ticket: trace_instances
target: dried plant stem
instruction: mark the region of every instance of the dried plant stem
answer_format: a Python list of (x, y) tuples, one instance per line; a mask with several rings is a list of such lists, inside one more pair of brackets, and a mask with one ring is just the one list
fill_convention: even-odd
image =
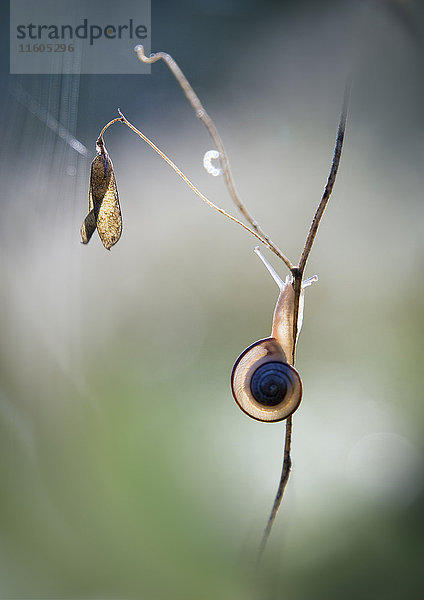
[(338, 169), (340, 160), (344, 137), (346, 121), (349, 92), (349, 83), (346, 87), (344, 97), (337, 135), (332, 164), (325, 188), (319, 205), (317, 209), (310, 227), (306, 241), (299, 262), (298, 268), (302, 275), (305, 269), (306, 263), (313, 245), (318, 229), (321, 220), (329, 199), (332, 192)]
[[(284, 445), (282, 469), (280, 479), (277, 490), (271, 510), (262, 538), (258, 551), (257, 562), (260, 562), (273, 526), (277, 514), (283, 498), (290, 474), (292, 465), (291, 456), (291, 448), (293, 421), (293, 416), (291, 415), (286, 419), (285, 440)], [(295, 266), (292, 270), (294, 293), (295, 293), (294, 302), (294, 320), (293, 324), (294, 330), (293, 334), (294, 336), (293, 352), (290, 363), (294, 366), (295, 362), (295, 358), (297, 335), (297, 322), (298, 318), (300, 297), (302, 282), (302, 275)]]
[[(297, 329), (300, 298), (303, 276), (307, 261), (315, 239), (320, 222), (332, 192), (339, 165), (343, 145), (346, 122), (349, 93), (349, 84), (346, 85), (342, 109), (340, 117), (333, 158), (329, 174), (322, 198), (315, 214), (297, 267), (291, 268), (295, 296), (294, 300), (293, 339), (297, 340)], [(292, 415), (286, 419), (286, 426), (283, 463), (280, 481), (268, 521), (264, 531), (258, 554), (258, 563), (262, 556), (285, 491), (292, 465), (290, 452), (292, 435)], [(293, 353), (290, 364), (295, 365), (296, 341), (293, 347)]]
[(155, 53), (148, 57), (144, 54), (144, 47), (140, 45), (135, 48), (138, 57), (143, 63), (151, 64), (162, 59), (171, 71), (176, 79), (194, 110), (196, 115), (204, 124), (218, 151), (221, 165), (228, 190), (233, 201), (243, 216), (250, 225), (253, 230), (264, 240), (265, 245), (279, 257), (286, 265), (290, 270), (293, 266), (290, 261), (265, 233), (243, 204), (238, 194), (230, 169), (229, 160), (221, 138), (213, 120), (207, 112), (185, 76), (176, 62), (169, 54), (162, 52)]
[(280, 505), (282, 501), (284, 493), (289, 477), (292, 463), (290, 454), (292, 434), (292, 416), (290, 415), (286, 420), (286, 428), (284, 449), (282, 470), (278, 488), (267, 524), (263, 534), (258, 553), (258, 562), (260, 561), (267, 542)]
[(154, 151), (158, 153), (161, 157), (185, 182), (204, 202), (221, 214), (242, 227), (262, 243), (271, 249), (269, 242), (242, 222), (213, 203), (203, 194), (195, 186), (171, 160), (146, 136), (127, 120), (120, 110), (118, 108), (118, 111), (121, 117), (110, 122), (102, 131), (103, 134), (105, 128), (118, 120), (126, 125), (135, 133), (145, 141)]
[(122, 117), (117, 117), (106, 124), (101, 131), (99, 135), (97, 140), (97, 144), (102, 143), (102, 139), (105, 132), (110, 126), (117, 122), (123, 122)]

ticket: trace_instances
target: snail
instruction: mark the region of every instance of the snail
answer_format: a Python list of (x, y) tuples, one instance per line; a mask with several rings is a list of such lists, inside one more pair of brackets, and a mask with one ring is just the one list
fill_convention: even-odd
[[(280, 291), (274, 312), (271, 337), (259, 340), (250, 346), (239, 356), (232, 370), (231, 385), (234, 398), (241, 410), (254, 419), (265, 422), (275, 422), (283, 420), (295, 412), (300, 404), (302, 396), (302, 383), (299, 373), (289, 362), (292, 358), (296, 341), (293, 337), (294, 302), (295, 296), (292, 275), (287, 276), (284, 282), (256, 246), (255, 251), (262, 261), (279, 287)], [(297, 336), (301, 329), (303, 318), (304, 289), (317, 279), (316, 275), (302, 282), (302, 289), (299, 302)]]

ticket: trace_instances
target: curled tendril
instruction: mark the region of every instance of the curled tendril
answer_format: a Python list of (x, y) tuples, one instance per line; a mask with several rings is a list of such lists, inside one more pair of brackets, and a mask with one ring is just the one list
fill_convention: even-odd
[(203, 160), (203, 165), (206, 171), (211, 175), (215, 177), (221, 175), (222, 169), (215, 167), (212, 163), (212, 159), (219, 159), (219, 152), (216, 150), (210, 150), (205, 153)]

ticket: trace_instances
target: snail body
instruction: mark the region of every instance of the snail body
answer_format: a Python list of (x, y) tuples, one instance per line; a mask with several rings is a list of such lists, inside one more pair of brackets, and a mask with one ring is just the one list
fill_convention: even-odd
[[(274, 312), (271, 336), (256, 342), (247, 348), (238, 358), (233, 368), (231, 379), (231, 383), (233, 395), (241, 410), (254, 419), (266, 422), (275, 422), (283, 420), (295, 412), (301, 402), (302, 394), (302, 383), (299, 373), (291, 364), (296, 341), (294, 337), (295, 294), (292, 279), (289, 275), (284, 282), (260, 252), (258, 248), (254, 250), (259, 256), (280, 288), (280, 292)], [(297, 335), (299, 334), (303, 318), (303, 289), (318, 278), (315, 276), (303, 282), (299, 305)]]

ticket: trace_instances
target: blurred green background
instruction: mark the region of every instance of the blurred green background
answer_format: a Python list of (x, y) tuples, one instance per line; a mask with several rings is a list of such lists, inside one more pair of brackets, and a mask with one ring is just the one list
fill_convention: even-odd
[[(221, 178), (211, 178), (202, 168), (202, 157), (212, 144), (164, 63), (153, 64), (151, 76), (8, 76), (8, 18), (6, 6), (2, 25), (0, 306), (1, 324), (0, 387), (0, 598), (115, 599), (262, 599), (313, 600), (419, 598), (423, 583), (423, 450), (424, 408), (422, 400), (424, 84), (423, 5), (417, 1), (311, 2), (152, 0), (152, 51), (168, 51), (179, 63), (222, 132), (240, 194), (263, 228), (293, 260), (297, 259), (328, 174), (346, 75), (353, 71), (351, 107), (339, 176), (306, 273), (319, 275), (319, 282), (307, 290), (304, 323), (296, 361), (304, 382), (304, 400), (294, 419), (293, 470), (285, 498), (260, 568), (255, 567), (256, 553), (280, 476), (284, 426), (257, 423), (240, 412), (232, 398), (228, 382), (234, 360), (252, 341), (269, 335), (277, 288), (252, 251), (256, 240), (204, 205), (158, 157), (127, 129), (117, 124), (104, 137), (116, 170), (124, 222), (122, 241), (108, 253), (95, 235), (87, 248), (80, 244), (79, 227), (86, 214), (89, 167), (99, 131), (120, 107), (130, 120), (161, 147), (211, 200), (234, 212)], [(87, 157), (78, 154), (45, 123), (49, 113), (90, 150)], [(286, 268), (267, 255), (283, 276)]]

